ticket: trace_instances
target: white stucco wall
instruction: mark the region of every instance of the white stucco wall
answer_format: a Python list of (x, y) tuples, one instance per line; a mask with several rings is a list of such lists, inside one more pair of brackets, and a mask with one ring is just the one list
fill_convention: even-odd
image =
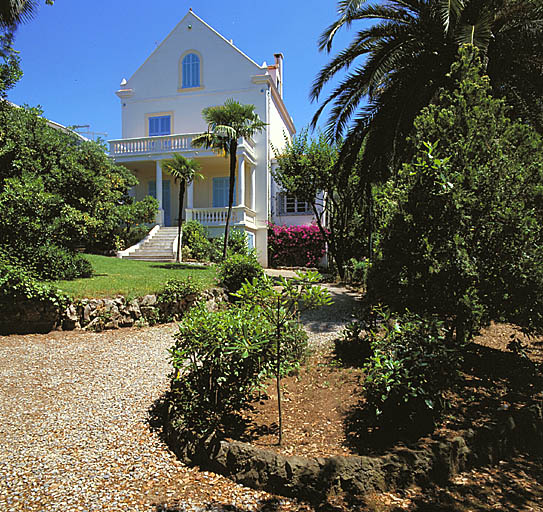
[[(272, 191), (272, 182), (269, 170), (273, 153), (271, 145), (279, 149), (284, 145), (284, 133), (292, 135), (294, 127), (276, 88), (267, 81), (274, 83), (274, 77), (269, 77), (269, 68), (259, 66), (190, 11), (131, 77), (123, 83), (119, 92), (121, 107), (123, 140), (148, 136), (148, 117), (154, 115), (171, 115), (171, 134), (201, 133), (208, 128), (202, 117), (202, 110), (206, 107), (223, 104), (230, 97), (241, 103), (254, 105), (256, 113), (267, 125), (262, 132), (254, 136), (256, 163), (246, 161), (246, 206), (250, 206), (251, 168), (255, 169), (255, 196), (257, 228), (255, 235), (261, 262), (267, 263), (267, 221), (271, 219)], [(199, 155), (197, 149), (188, 157), (201, 158), (205, 181), (194, 185), (194, 208), (211, 207), (211, 177), (228, 175), (228, 159), (216, 156), (211, 163), (209, 156)], [(147, 193), (148, 181), (154, 179), (155, 158), (162, 159), (168, 156), (142, 155), (139, 159), (122, 161), (130, 168), (138, 171), (141, 182), (135, 192), (138, 199)], [(180, 62), (183, 56), (193, 51), (200, 57), (201, 73), (200, 88), (186, 89), (181, 88)], [(177, 187), (172, 186), (172, 218), (177, 217)]]

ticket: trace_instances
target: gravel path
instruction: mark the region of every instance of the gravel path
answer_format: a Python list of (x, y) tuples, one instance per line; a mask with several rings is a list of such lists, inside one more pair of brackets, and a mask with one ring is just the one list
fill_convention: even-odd
[[(311, 510), (306, 506), (237, 485), (220, 476), (184, 466), (175, 458), (148, 424), (148, 410), (167, 388), (169, 368), (167, 349), (172, 345), (173, 325), (152, 328), (111, 331), (105, 333), (55, 332), (45, 335), (9, 336), (0, 338), (0, 511), (157, 511), (233, 510), (238, 512), (253, 510)], [(343, 293), (342, 289), (330, 287), (337, 304), (317, 312), (306, 313), (305, 322), (315, 346), (328, 342), (350, 316), (355, 297)]]

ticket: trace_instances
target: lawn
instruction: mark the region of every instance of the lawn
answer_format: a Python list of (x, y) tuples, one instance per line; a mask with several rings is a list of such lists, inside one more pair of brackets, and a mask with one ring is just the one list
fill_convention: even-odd
[(120, 295), (130, 298), (158, 292), (168, 280), (174, 278), (180, 279), (190, 276), (201, 283), (203, 287), (213, 286), (216, 275), (214, 267), (196, 267), (191, 265), (129, 260), (88, 254), (84, 256), (91, 262), (94, 269), (94, 277), (67, 281), (59, 281), (52, 283), (75, 298), (95, 298), (112, 297)]

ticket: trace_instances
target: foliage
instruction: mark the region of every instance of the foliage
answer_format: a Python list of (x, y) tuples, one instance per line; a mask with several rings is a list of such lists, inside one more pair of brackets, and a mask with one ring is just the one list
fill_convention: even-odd
[(238, 291), (246, 280), (251, 281), (255, 278), (262, 278), (264, 274), (261, 266), (258, 262), (254, 254), (244, 255), (246, 254), (233, 254), (221, 263), (218, 268), (218, 274), (220, 283), (224, 286), (228, 293), (232, 294)]
[(204, 147), (230, 158), (229, 173), (229, 195), (228, 210), (224, 236), (223, 259), (227, 258), (227, 251), (229, 240), (230, 223), (234, 197), (234, 185), (237, 163), (238, 138), (250, 138), (263, 130), (266, 124), (260, 120), (254, 105), (243, 105), (229, 97), (223, 105), (203, 108), (202, 114), (208, 126), (208, 131), (196, 137), (192, 141), (193, 147)]
[(272, 267), (283, 266), (292, 266), (317, 267), (325, 253), (325, 242), (317, 225), (316, 224), (295, 226), (279, 226), (270, 224), (268, 234), (268, 251), (270, 263)]
[(175, 181), (180, 183), (178, 203), (178, 238), (176, 254), (177, 263), (182, 261), (182, 241), (183, 205), (186, 185), (191, 183), (197, 178), (204, 178), (199, 172), (201, 165), (196, 159), (188, 159), (180, 154), (173, 154), (173, 159), (163, 162), (162, 167), (174, 177)]
[(187, 312), (179, 326), (179, 332), (175, 334), (175, 343), (171, 350), (172, 363), (177, 376), (172, 383), (172, 399), (178, 420), (186, 427), (195, 429), (200, 435), (215, 429), (225, 417), (240, 410), (247, 402), (253, 390), (258, 387), (266, 375), (270, 359), (270, 330), (269, 325), (259, 312), (237, 307), (233, 307), (223, 311), (209, 312), (203, 303), (199, 303)]
[(46, 242), (45, 244), (37, 248), (29, 248), (28, 252), (23, 255), (19, 254), (19, 258), (22, 256), (29, 269), (32, 269), (34, 275), (40, 279), (48, 281), (57, 279), (70, 280), (77, 278), (87, 278), (91, 276), (93, 272), (92, 265), (83, 255)]
[(155, 207), (147, 203), (144, 209), (139, 209), (128, 195), (128, 188), (138, 183), (128, 170), (111, 162), (102, 147), (96, 143), (83, 141), (74, 134), (52, 129), (41, 116), (38, 109), (18, 108), (3, 102), (0, 106), (0, 131), (3, 143), (0, 152), (0, 244), (23, 256), (31, 255), (31, 249), (49, 244), (71, 251), (84, 247), (96, 251), (111, 251), (121, 244), (120, 239), (127, 223), (138, 223), (148, 221)]
[(355, 321), (346, 325), (336, 340), (334, 340), (334, 351), (337, 358), (345, 365), (362, 366), (373, 353), (370, 341), (366, 334), (369, 327), (365, 322)]
[(347, 264), (346, 275), (346, 280), (353, 283), (364, 285), (366, 284), (367, 276), (368, 271), (370, 267), (370, 262), (366, 259), (358, 260), (355, 258), (351, 258)]
[(49, 284), (38, 282), (30, 271), (17, 264), (17, 262), (4, 251), (0, 249), (0, 289), (2, 292), (0, 295), (0, 316), (6, 319), (9, 319), (11, 313), (21, 304), (34, 303), (46, 305), (60, 312), (68, 303), (69, 296)]
[(540, 0), (436, 0), (421, 2), (406, 2), (399, 0), (375, 3), (364, 0), (347, 0), (338, 2), (338, 18), (322, 33), (318, 49), (330, 53), (337, 33), (359, 23), (359, 29), (348, 46), (337, 53), (316, 77), (311, 94), (313, 100), (319, 99), (325, 88), (347, 69), (346, 74), (321, 104), (313, 120), (314, 126), (328, 106), (327, 135), (334, 140), (346, 139), (341, 156), (355, 158), (364, 143), (363, 168), (370, 182), (382, 181), (391, 170), (395, 170), (404, 157), (405, 139), (412, 129), (413, 120), (435, 97), (438, 90), (448, 84), (447, 74), (461, 44), (472, 43), (484, 52), (491, 83), (497, 96), (505, 96), (510, 104), (515, 106), (515, 114), (543, 131), (542, 68), (543, 42), (543, 8)]
[(442, 92), (436, 104), (424, 110), (414, 123), (416, 129), (411, 141), (416, 156), (403, 167), (396, 182), (398, 189), (397, 204), (388, 220), (380, 247), (381, 256), (369, 275), (375, 297), (401, 311), (405, 307), (419, 314), (436, 314), (456, 329), (457, 338), (461, 341), (490, 320), (509, 321), (530, 330), (543, 330), (543, 142), (533, 129), (507, 118), (505, 103), (491, 97), (488, 80), (480, 75), (480, 63), (468, 48), (464, 48), (451, 72), (456, 84), (454, 92)]
[(345, 263), (349, 258), (358, 256), (364, 249), (364, 241), (367, 228), (364, 221), (367, 214), (363, 196), (360, 192), (362, 185), (358, 165), (344, 165), (339, 162), (337, 146), (329, 144), (323, 134), (314, 139), (310, 140), (306, 129), (290, 141), (286, 138), (284, 150), (279, 151), (274, 149), (278, 164), (273, 173), (275, 179), (282, 188), (299, 199), (310, 204), (322, 237), (326, 243), (330, 254), (336, 263), (340, 277), (343, 278)]
[(309, 309), (330, 304), (331, 300), (330, 293), (325, 288), (315, 285), (321, 277), (317, 272), (297, 272), (295, 278), (287, 279), (283, 277), (279, 278), (277, 287), (274, 280), (265, 275), (260, 279), (246, 280), (236, 295), (244, 305), (251, 306), (261, 313), (267, 320), (273, 328), (276, 348), (275, 374), (277, 387), (279, 426), (279, 434), (278, 445), (282, 444), (282, 437), (281, 380), (282, 366), (285, 359), (284, 335), (288, 330), (288, 326), (298, 319), (299, 312), (303, 309)]
[(364, 366), (364, 377), (363, 384), (366, 412), (368, 413), (370, 425), (399, 429), (406, 427), (432, 425), (447, 406), (445, 394), (458, 380), (461, 359), (459, 347), (453, 347), (447, 338), (443, 323), (435, 319), (426, 319), (410, 313), (405, 313), (396, 320), (391, 319), (389, 311), (380, 311), (383, 321), (379, 330), (368, 330), (365, 341), (371, 345), (372, 354)]
[(178, 303), (188, 299), (194, 300), (199, 292), (201, 291), (201, 283), (194, 280), (192, 276), (188, 276), (188, 277), (181, 279), (176, 278), (168, 280), (162, 289), (157, 295), (157, 305), (161, 312), (162, 320), (167, 322), (175, 320), (175, 315), (173, 311)]
[(189, 248), (191, 257), (199, 261), (206, 261), (210, 259), (211, 250), (209, 241), (207, 238), (207, 232), (204, 226), (197, 221), (191, 220), (183, 224), (183, 232), (184, 246)]

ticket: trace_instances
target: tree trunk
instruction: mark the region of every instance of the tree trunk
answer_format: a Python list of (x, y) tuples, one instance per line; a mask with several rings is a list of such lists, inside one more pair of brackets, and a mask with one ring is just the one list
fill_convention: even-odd
[(227, 256), (227, 252), (228, 244), (230, 223), (234, 198), (235, 173), (237, 164), (237, 139), (231, 141), (229, 150), (230, 156), (230, 166), (229, 189), (229, 202), (224, 236), (223, 259), (224, 261)]
[(277, 318), (276, 339), (277, 343), (276, 366), (276, 385), (278, 401), (278, 420), (279, 426), (278, 441), (278, 445), (281, 446), (282, 444), (282, 412), (281, 389), (281, 378), (280, 374), (281, 364), (281, 325), (279, 321), (280, 309), (280, 300), (278, 297), (277, 310)]
[(179, 264), (182, 260), (182, 253), (181, 255), (182, 247), (182, 235), (183, 213), (183, 206), (184, 196), (186, 184), (186, 180), (182, 179), (180, 182), (179, 198), (178, 221), (178, 232), (177, 255), (177, 261)]
[(368, 210), (368, 258), (370, 262), (373, 262), (373, 208), (372, 187), (370, 181), (366, 185), (366, 195)]

